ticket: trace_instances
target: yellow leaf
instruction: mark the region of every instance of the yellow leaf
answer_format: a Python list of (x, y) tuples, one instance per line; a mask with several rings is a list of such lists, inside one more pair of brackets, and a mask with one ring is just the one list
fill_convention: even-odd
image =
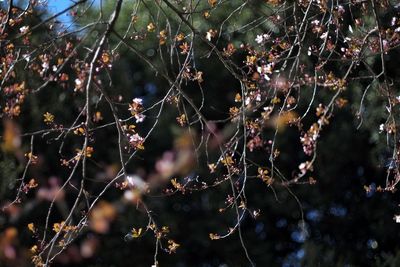
[(221, 161), (225, 166), (229, 166), (233, 165), (234, 161), (232, 158), (233, 157), (228, 156), (221, 160)]
[(132, 230), (132, 236), (133, 238), (137, 238), (141, 236), (142, 232), (142, 228), (137, 229), (137, 231), (134, 227)]
[(238, 92), (235, 96), (235, 102), (241, 102), (242, 100), (241, 96)]
[(177, 251), (176, 250), (179, 246), (180, 248), (180, 245), (174, 241), (172, 240), (168, 240), (168, 245), (169, 253), (173, 253)]
[(175, 178), (171, 180), (171, 183), (175, 189), (179, 190), (182, 189), (182, 185), (178, 182), (177, 183), (177, 179)]
[(278, 97), (274, 97), (271, 101), (272, 104), (277, 104), (281, 102), (281, 101)]
[(33, 233), (37, 232), (36, 231), (35, 227), (33, 223), (29, 223), (27, 226), (30, 232), (31, 231)]
[(38, 247), (39, 246), (35, 245), (31, 247), (30, 250), (33, 254), (36, 254), (38, 251)]
[(175, 40), (179, 42), (184, 40), (185, 36), (183, 33), (179, 33), (175, 38)]
[(43, 115), (44, 117), (44, 122), (48, 124), (52, 123), (54, 120), (54, 115), (48, 112), (47, 112)]
[(60, 232), (60, 231), (63, 226), (65, 222), (63, 221), (60, 223), (54, 223), (53, 226), (53, 231), (57, 233)]
[(217, 0), (208, 0), (209, 5), (212, 7), (213, 7), (217, 4)]
[(209, 237), (211, 240), (216, 240), (220, 239), (220, 236), (216, 234), (211, 233), (210, 232)]

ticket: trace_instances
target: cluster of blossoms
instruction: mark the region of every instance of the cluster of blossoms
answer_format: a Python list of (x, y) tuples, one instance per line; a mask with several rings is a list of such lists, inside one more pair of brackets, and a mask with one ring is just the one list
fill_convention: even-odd
[(269, 81), (271, 77), (267, 76), (272, 74), (275, 63), (272, 62), (267, 64), (262, 64), (262, 65), (257, 67), (257, 72), (267, 81)]
[(136, 133), (133, 134), (128, 136), (129, 138), (129, 143), (134, 147), (138, 149), (142, 149), (144, 148), (143, 144), (144, 140), (145, 139), (138, 134)]
[(300, 137), (300, 140), (302, 144), (304, 153), (309, 156), (314, 152), (315, 145), (319, 136), (319, 127), (317, 123), (314, 123), (307, 132), (303, 134), (304, 135)]
[(129, 104), (129, 111), (131, 112), (132, 116), (134, 116), (136, 120), (136, 123), (144, 122), (145, 116), (146, 115), (142, 114), (143, 108), (143, 100), (140, 98), (134, 98), (131, 104)]
[(270, 35), (268, 34), (260, 34), (262, 35), (257, 35), (255, 39), (255, 40), (258, 44), (262, 44), (270, 39)]
[(144, 148), (144, 138), (138, 134), (135, 130), (136, 126), (134, 125), (123, 125), (122, 128), (125, 134), (128, 139), (130, 146), (136, 149), (143, 150)]

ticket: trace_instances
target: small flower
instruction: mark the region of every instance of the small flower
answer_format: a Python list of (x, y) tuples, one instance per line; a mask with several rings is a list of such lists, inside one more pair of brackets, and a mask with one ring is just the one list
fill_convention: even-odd
[(181, 115), (176, 118), (177, 121), (180, 125), (182, 127), (187, 123), (187, 119), (185, 114), (183, 114)]
[(341, 14), (345, 13), (345, 9), (344, 9), (343, 5), (338, 5), (338, 13)]
[(135, 142), (143, 140), (144, 139), (137, 134), (135, 134), (130, 137), (130, 142)]
[(75, 78), (75, 87), (74, 91), (78, 91), (82, 89), (83, 85), (83, 84), (82, 80), (77, 78), (76, 80)]
[(261, 35), (257, 35), (257, 38), (256, 36), (255, 41), (259, 44), (261, 44), (264, 40), (263, 36)]
[(207, 40), (211, 42), (211, 33), (209, 32), (207, 32), (206, 37)]
[(385, 129), (385, 125), (384, 124), (380, 124), (379, 128), (379, 132), (382, 133)]
[(150, 32), (154, 32), (155, 28), (155, 26), (152, 22), (148, 24), (147, 27), (147, 31)]
[[(256, 96), (255, 99), (258, 103), (259, 102), (261, 101), (261, 95), (262, 94), (258, 93), (254, 96)], [(267, 81), (268, 79), (269, 81), (269, 77), (265, 75)]]
[(397, 21), (397, 18), (396, 17), (392, 17), (391, 24), (391, 26), (395, 26)]
[(186, 42), (183, 43), (183, 44), (178, 47), (182, 50), (181, 51), (180, 54), (185, 55), (186, 53), (187, 55), (190, 49), (190, 45)]
[(320, 23), (320, 21), (318, 20), (313, 20), (311, 23), (311, 25), (318, 26)]
[(30, 26), (24, 26), (19, 29), (22, 34), (25, 34), (27, 31), (28, 33), (29, 27)]
[(307, 164), (303, 162), (303, 163), (300, 164), (299, 167), (298, 167), (301, 172), (301, 173), (305, 173), (307, 169)]
[(138, 113), (139, 114), (135, 114), (134, 116), (136, 120), (136, 123), (140, 123), (143, 122), (146, 116), (142, 114)]
[(214, 173), (216, 169), (216, 165), (213, 163), (209, 164), (208, 163), (208, 167), (210, 171), (210, 173)]
[(30, 55), (29, 54), (25, 54), (21, 56), (23, 57), (22, 58), (28, 62), (30, 61)]
[(143, 101), (143, 99), (139, 98), (135, 98), (131, 101), (134, 103), (139, 104), (137, 105), (142, 105)]
[(140, 98), (134, 98), (131, 104), (129, 104), (129, 109), (128, 109), (138, 122), (139, 122), (143, 121), (145, 116), (139, 113), (143, 110), (143, 104), (142, 106), (143, 100)]
[(240, 94), (238, 92), (235, 96), (235, 102), (241, 102), (242, 100), (242, 98)]
[(206, 39), (209, 41), (217, 35), (217, 30), (216, 30), (211, 29), (207, 31), (206, 35)]
[(48, 69), (49, 69), (49, 63), (47, 62), (43, 62), (42, 65), (42, 67), (44, 71)]

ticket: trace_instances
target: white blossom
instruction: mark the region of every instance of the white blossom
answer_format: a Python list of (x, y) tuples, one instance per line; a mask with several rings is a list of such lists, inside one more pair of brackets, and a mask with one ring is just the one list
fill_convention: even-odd
[(257, 38), (256, 36), (255, 41), (259, 44), (261, 44), (262, 43), (264, 39), (262, 35), (257, 35)]
[(210, 31), (209, 30), (206, 34), (206, 39), (209, 41), (211, 41), (212, 35)]
[(245, 100), (245, 105), (249, 105), (251, 100), (250, 97), (246, 97)]
[(29, 26), (24, 26), (19, 29), (22, 34), (23, 32), (23, 34), (27, 32), (29, 30)]
[(22, 58), (28, 62), (30, 61), (30, 55), (29, 54), (25, 54), (21, 56), (23, 57)]
[(395, 26), (397, 21), (397, 18), (396, 17), (392, 17), (391, 24), (391, 26)]
[(49, 63), (47, 62), (43, 62), (42, 64), (42, 68), (45, 70), (49, 69)]
[(139, 104), (137, 105), (142, 105), (143, 99), (139, 98), (135, 98), (131, 101), (134, 103)]
[(143, 122), (146, 116), (142, 114), (135, 114), (134, 116), (136, 120), (136, 124), (137, 123)]
[(258, 93), (257, 92), (255, 100), (259, 102), (261, 101), (261, 95), (262, 94)]
[(143, 141), (143, 137), (142, 137), (138, 134), (134, 134), (130, 136), (130, 140), (128, 140), (132, 143), (140, 142)]
[(326, 39), (328, 36), (328, 32), (323, 33), (320, 37), (320, 39)]
[(320, 22), (319, 20), (314, 20), (310, 23), (313, 25), (318, 26)]

